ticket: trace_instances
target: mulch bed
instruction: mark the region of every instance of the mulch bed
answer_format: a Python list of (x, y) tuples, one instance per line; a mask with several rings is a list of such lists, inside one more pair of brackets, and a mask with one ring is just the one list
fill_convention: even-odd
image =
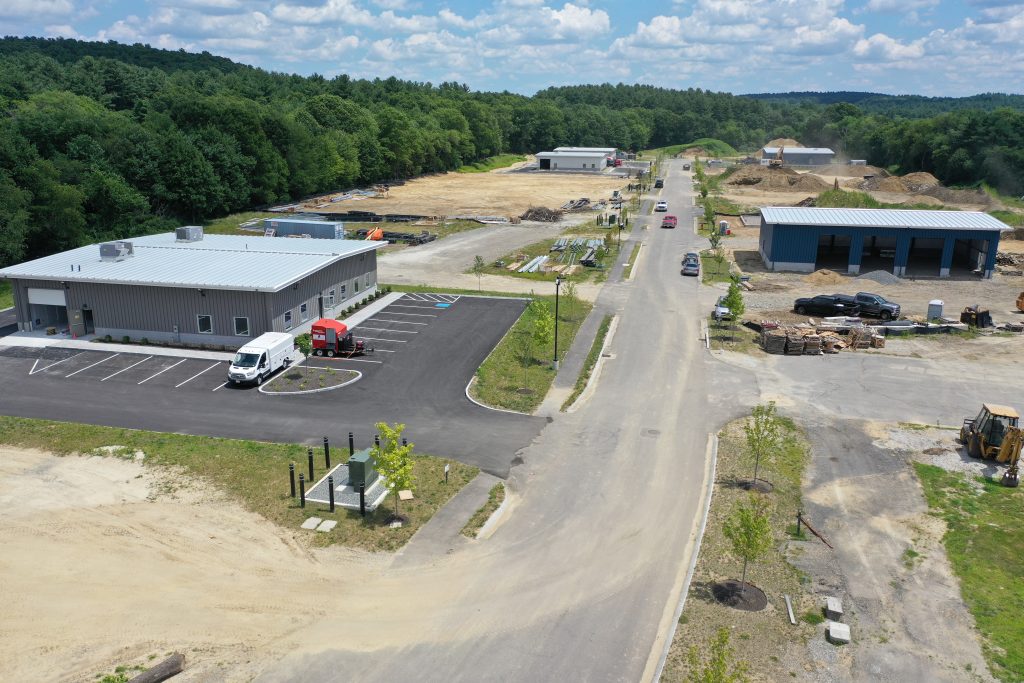
[(742, 583), (732, 579), (712, 584), (711, 591), (716, 600), (720, 603), (736, 609), (752, 612), (763, 610), (767, 605), (767, 597), (763, 591), (750, 583)]

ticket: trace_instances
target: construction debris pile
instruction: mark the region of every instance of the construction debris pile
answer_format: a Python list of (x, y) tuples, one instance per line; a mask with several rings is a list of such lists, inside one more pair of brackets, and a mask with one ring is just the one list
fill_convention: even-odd
[(555, 209), (551, 209), (544, 207), (529, 207), (520, 217), (522, 220), (544, 222), (555, 222), (560, 221), (563, 215), (563, 211)]
[(812, 355), (833, 354), (845, 349), (885, 348), (885, 336), (876, 328), (864, 325), (858, 320), (856, 325), (844, 317), (824, 321), (821, 325), (802, 324), (798, 325), (782, 325), (778, 322), (766, 321), (761, 322), (760, 346), (767, 353), (781, 355)]
[(588, 197), (571, 200), (560, 206), (561, 210), (568, 212), (575, 212), (589, 210), (591, 209), (591, 203)]
[(996, 269), (1000, 274), (1012, 276), (1024, 276), (1024, 254), (1019, 254), (998, 252), (996, 258)]
[(538, 256), (528, 259), (524, 257), (506, 266), (506, 270), (523, 273), (558, 273), (564, 275), (570, 275), (579, 271), (581, 267), (602, 268), (601, 261), (606, 252), (605, 242), (601, 239), (573, 238), (560, 238), (550, 247), (549, 254)]

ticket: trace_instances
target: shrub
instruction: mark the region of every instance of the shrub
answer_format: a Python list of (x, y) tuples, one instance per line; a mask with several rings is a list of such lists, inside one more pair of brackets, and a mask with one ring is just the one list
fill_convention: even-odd
[(127, 344), (131, 343), (129, 342), (131, 341), (129, 336), (127, 335), (126, 335), (122, 337), (122, 343)]
[(107, 334), (103, 339), (105, 342), (110, 343), (112, 342), (112, 336), (109, 334)]
[(140, 343), (143, 345), (147, 345), (150, 343), (149, 342), (148, 338), (144, 337), (140, 339)]

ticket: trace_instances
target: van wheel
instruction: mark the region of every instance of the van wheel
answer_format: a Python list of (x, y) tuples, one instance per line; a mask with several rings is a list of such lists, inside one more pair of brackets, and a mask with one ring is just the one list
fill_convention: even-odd
[(257, 375), (256, 382), (257, 385), (261, 385), (263, 383), (264, 377), (262, 373)]

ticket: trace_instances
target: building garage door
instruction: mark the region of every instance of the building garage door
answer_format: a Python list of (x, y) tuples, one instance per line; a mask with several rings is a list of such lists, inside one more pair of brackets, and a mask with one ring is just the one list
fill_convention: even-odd
[(61, 289), (50, 289), (28, 288), (28, 300), (30, 304), (53, 306), (66, 306), (65, 290)]

